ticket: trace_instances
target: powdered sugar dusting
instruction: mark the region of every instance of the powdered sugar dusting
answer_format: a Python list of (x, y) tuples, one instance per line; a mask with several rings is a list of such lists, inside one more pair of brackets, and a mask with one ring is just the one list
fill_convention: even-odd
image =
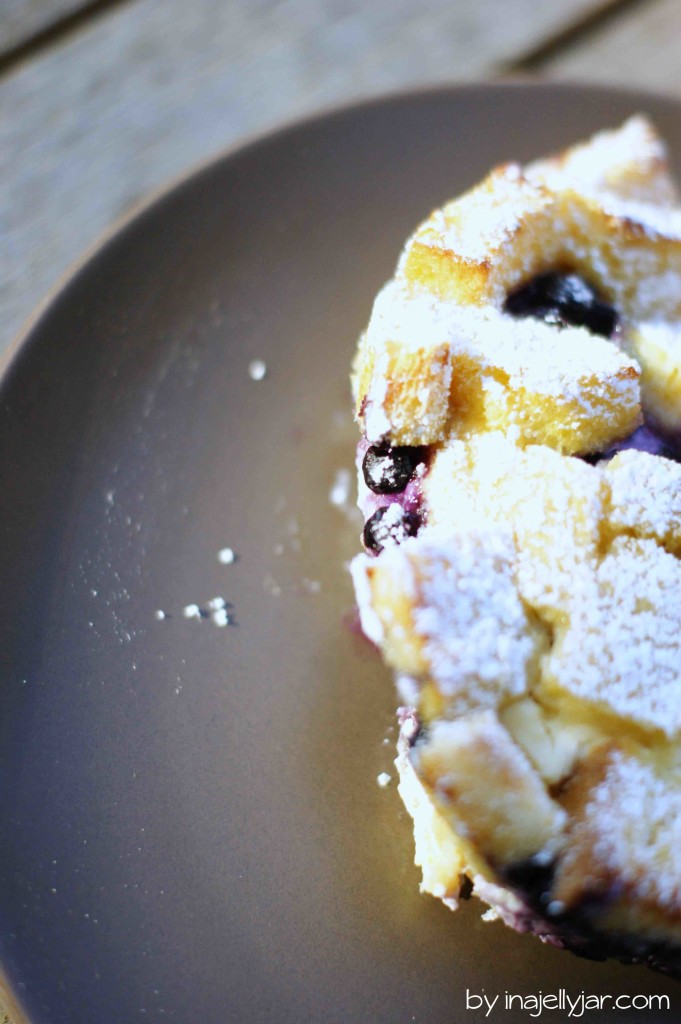
[(527, 689), (528, 662), (536, 647), (525, 610), (519, 600), (514, 576), (515, 548), (510, 533), (506, 537), (502, 534), (479, 541), (475, 535), (465, 535), (430, 549), (422, 547), (419, 553), (420, 601), (414, 611), (414, 630), (424, 640), (424, 651), (433, 677), (445, 696), (457, 698), (462, 710), (471, 706), (497, 704), (502, 694), (521, 694)]
[(668, 172), (666, 147), (645, 117), (637, 115), (630, 118), (617, 130), (604, 130), (597, 133), (586, 143), (574, 146), (565, 153), (529, 164), (524, 173), (531, 181), (555, 187), (571, 183), (583, 188), (633, 201), (640, 201), (666, 208), (677, 202), (677, 192)]
[(603, 780), (591, 790), (578, 829), (579, 836), (588, 836), (595, 871), (603, 869), (637, 899), (660, 905), (678, 915), (681, 905), (681, 794), (678, 777), (661, 775), (652, 765), (617, 751), (612, 754)]
[(616, 539), (597, 572), (597, 590), (588, 604), (575, 604), (569, 626), (560, 631), (547, 666), (547, 684), (567, 691), (585, 701), (601, 702), (614, 713), (674, 736), (681, 728), (679, 637), (681, 600), (681, 562), (660, 548), (655, 541), (622, 537)]
[(676, 554), (681, 553), (681, 464), (662, 457), (634, 450), (619, 452), (606, 466), (605, 474), (610, 487), (608, 519), (611, 531), (618, 532), (630, 531), (634, 536), (655, 538)]
[(509, 164), (497, 170), (480, 186), (436, 212), (416, 233), (417, 241), (427, 243), (434, 240), (445, 249), (453, 251), (463, 260), (482, 261), (488, 258), (490, 253), (508, 247), (526, 219), (544, 212), (552, 203), (551, 197), (542, 189), (529, 182), (523, 177), (521, 168), (516, 164)]

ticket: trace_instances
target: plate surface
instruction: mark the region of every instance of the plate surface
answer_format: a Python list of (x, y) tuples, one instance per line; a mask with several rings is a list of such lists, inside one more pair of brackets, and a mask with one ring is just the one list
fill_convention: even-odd
[[(352, 595), (344, 564), (357, 548), (358, 522), (328, 497), (339, 470), (351, 470), (356, 433), (349, 416), (348, 368), (374, 294), (392, 272), (403, 238), (433, 207), (476, 181), (494, 162), (535, 157), (643, 109), (651, 113), (681, 164), (681, 111), (673, 101), (575, 87), (507, 86), (429, 92), (360, 106), (294, 127), (215, 162), (146, 209), (85, 263), (35, 324), (4, 375), (0, 406), (1, 644), (0, 957), (10, 984), (33, 1024), (117, 1023), (142, 1019), (213, 1022), (432, 1023), (486, 1016), (466, 1009), (467, 993), (500, 997), (488, 1019), (528, 1021), (528, 1010), (503, 1010), (505, 993), (665, 993), (678, 1010), (679, 986), (643, 969), (585, 962), (481, 920), (475, 900), (455, 914), (419, 893), (410, 828), (393, 785), (380, 789), (376, 776), (391, 769), (394, 739), (392, 685), (374, 653), (352, 628)], [(237, 625), (185, 617), (183, 609), (219, 596), (230, 602)], [(252, 380), (248, 365), (258, 358), (267, 364), (265, 379)], [(605, 1005), (599, 1022), (633, 1019)], [(217, 559), (226, 546), (239, 555), (232, 565)], [(669, 1012), (646, 1011), (645, 1021), (670, 1020)]]

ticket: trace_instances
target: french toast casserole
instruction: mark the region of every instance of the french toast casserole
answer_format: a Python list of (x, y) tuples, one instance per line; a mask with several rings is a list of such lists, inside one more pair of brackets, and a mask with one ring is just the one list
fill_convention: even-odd
[(357, 459), (365, 550), (351, 565), (363, 629), (395, 673), (400, 705), (399, 790), (414, 823), (417, 862), (423, 871), (422, 888), (453, 907), (470, 889), (510, 926), (585, 955), (635, 960), (676, 972), (681, 966), (681, 461), (681, 213), (663, 142), (647, 119), (641, 115), (552, 157), (526, 165), (501, 165), (476, 187), (432, 213), (405, 244), (394, 276), (379, 294), (357, 350), (352, 377), (357, 418), (362, 430)]

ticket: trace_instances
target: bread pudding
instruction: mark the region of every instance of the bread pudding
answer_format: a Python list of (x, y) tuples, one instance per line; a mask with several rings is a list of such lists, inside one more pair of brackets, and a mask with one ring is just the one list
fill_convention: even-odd
[(417, 862), (423, 870), (422, 888), (454, 908), (471, 889), (507, 924), (584, 955), (636, 960), (673, 972), (681, 968), (681, 461), (681, 212), (663, 144), (646, 118), (640, 115), (546, 160), (498, 167), (478, 186), (432, 213), (406, 243), (393, 277), (379, 294), (357, 350), (352, 377), (357, 419), (363, 432), (357, 457), (365, 552), (353, 560), (352, 572), (363, 629), (394, 671), (400, 700), (399, 791), (414, 822)]

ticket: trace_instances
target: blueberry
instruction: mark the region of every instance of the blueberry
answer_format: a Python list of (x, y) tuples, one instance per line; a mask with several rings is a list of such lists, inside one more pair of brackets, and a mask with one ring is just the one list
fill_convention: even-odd
[(367, 549), (377, 554), (391, 541), (398, 544), (408, 537), (415, 536), (421, 524), (421, 518), (417, 513), (405, 512), (398, 503), (378, 508), (366, 522), (363, 533), (364, 544)]
[(619, 319), (614, 309), (600, 299), (596, 290), (578, 275), (555, 272), (550, 272), (536, 277), (527, 284), (508, 296), (505, 305), (505, 310), (515, 316), (531, 316), (559, 326), (586, 326), (592, 333), (611, 338), (617, 326)]
[(424, 460), (420, 448), (405, 447), (391, 447), (385, 444), (368, 447), (363, 460), (362, 467), (364, 478), (367, 485), (375, 494), (387, 494), (400, 492), (407, 486), (418, 463)]

